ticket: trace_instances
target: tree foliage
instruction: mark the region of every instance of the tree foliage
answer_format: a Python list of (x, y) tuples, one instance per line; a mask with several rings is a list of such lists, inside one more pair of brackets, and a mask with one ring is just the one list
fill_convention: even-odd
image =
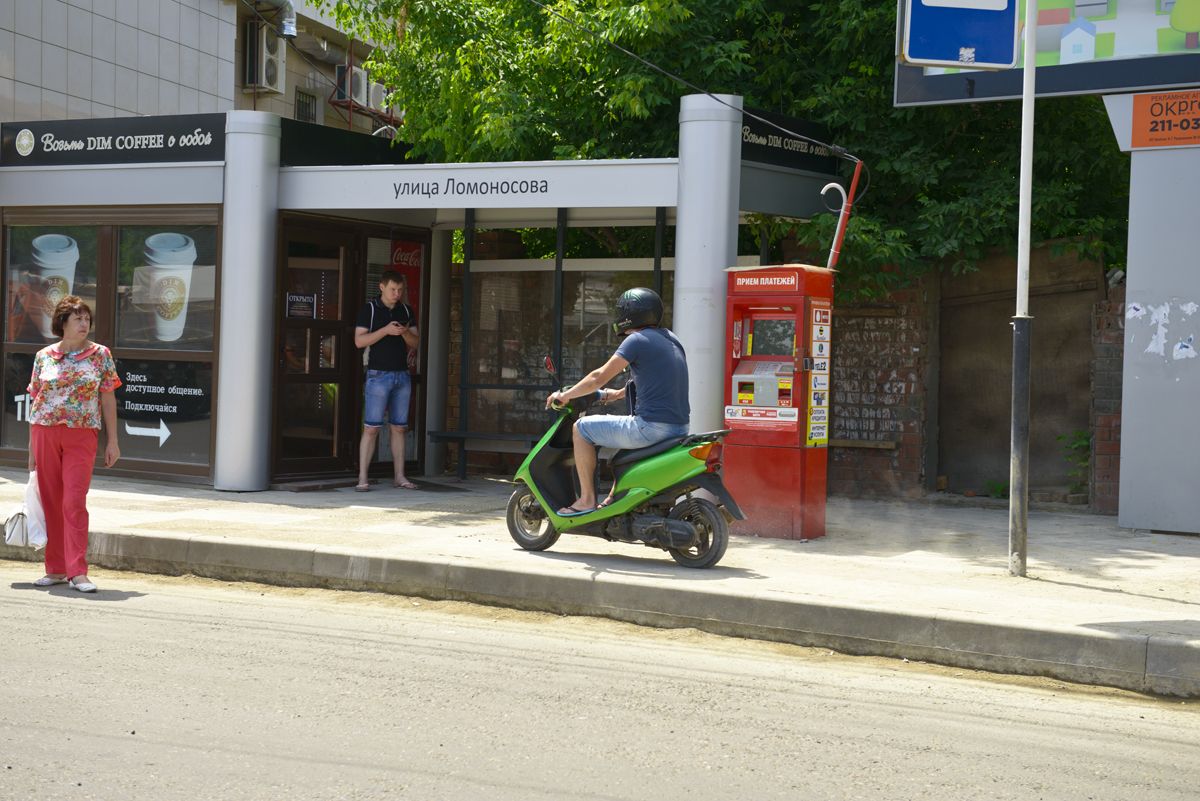
[[(840, 263), (842, 289), (868, 295), (888, 291), (935, 265), (967, 270), (991, 247), (1016, 247), (1021, 104), (1002, 102), (897, 109), (892, 106), (895, 23), (895, 5), (857, 0), (538, 0), (555, 14), (528, 0), (323, 0), (345, 28), (378, 45), (369, 65), (377, 79), (394, 88), (406, 111), (404, 139), (413, 144), (415, 154), (436, 162), (674, 156), (677, 148), (679, 98), (694, 91), (611, 47), (613, 42), (708, 92), (742, 94), (746, 104), (826, 124), (832, 141), (865, 161), (870, 177), (852, 216)], [(1046, 99), (1037, 103), (1033, 208), (1034, 239), (1066, 239), (1110, 264), (1123, 262), (1128, 192), (1128, 158), (1119, 152), (1099, 97)], [(777, 221), (770, 228), (776, 237), (790, 232), (819, 255), (827, 252), (836, 221), (832, 213), (799, 225)]]

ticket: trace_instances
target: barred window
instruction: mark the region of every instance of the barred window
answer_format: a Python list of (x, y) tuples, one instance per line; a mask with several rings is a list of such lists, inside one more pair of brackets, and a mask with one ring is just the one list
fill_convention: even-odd
[(317, 122), (316, 112), (317, 108), (316, 104), (317, 100), (316, 96), (307, 92), (298, 89), (296, 92), (295, 109), (295, 119), (299, 121), (312, 123)]

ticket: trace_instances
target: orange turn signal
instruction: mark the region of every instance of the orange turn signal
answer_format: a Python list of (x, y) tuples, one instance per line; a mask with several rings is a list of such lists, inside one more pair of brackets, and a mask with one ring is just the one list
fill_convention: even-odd
[(706, 466), (706, 472), (714, 472), (720, 468), (722, 456), (722, 445), (718, 442), (707, 442), (689, 450), (689, 454), (696, 459), (704, 461)]

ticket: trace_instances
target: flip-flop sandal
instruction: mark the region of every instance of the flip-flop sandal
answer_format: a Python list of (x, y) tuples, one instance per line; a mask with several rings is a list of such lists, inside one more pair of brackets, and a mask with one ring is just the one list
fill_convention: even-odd
[(406, 489), (410, 490), (414, 490), (418, 488), (417, 485), (410, 481), (404, 480), (405, 481), (394, 482), (394, 487)]
[(564, 507), (558, 511), (558, 515), (564, 517), (571, 517), (585, 515), (595, 511), (595, 508), (579, 509), (572, 505), (567, 507)]
[(597, 504), (596, 510), (600, 510), (605, 508), (609, 506), (613, 503), (615, 499), (611, 496), (606, 498)]
[(370, 488), (369, 484), (359, 484), (354, 487), (355, 492), (369, 492)]

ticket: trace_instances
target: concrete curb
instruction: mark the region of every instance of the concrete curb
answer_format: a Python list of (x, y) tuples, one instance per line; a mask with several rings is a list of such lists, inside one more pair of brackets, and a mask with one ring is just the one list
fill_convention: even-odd
[[(923, 615), (866, 606), (819, 604), (770, 592), (752, 594), (674, 585), (666, 587), (634, 577), (603, 575), (565, 575), (533, 562), (527, 571), (494, 567), (451, 558), (388, 557), (354, 550), (198, 535), (94, 533), (90, 537), (89, 560), (100, 567), (170, 575), (192, 574), (215, 579), (410, 595), (439, 600), (457, 600), (533, 611), (596, 616), (638, 624), (668, 628), (689, 627), (716, 634), (827, 648), (849, 654), (891, 657), (1004, 673), (1034, 675), (1163, 695), (1200, 697), (1200, 640), (1168, 635), (1134, 634), (1079, 627), (1050, 628), (997, 623), (963, 616)], [(40, 562), (41, 552), (0, 545), (0, 558)]]

